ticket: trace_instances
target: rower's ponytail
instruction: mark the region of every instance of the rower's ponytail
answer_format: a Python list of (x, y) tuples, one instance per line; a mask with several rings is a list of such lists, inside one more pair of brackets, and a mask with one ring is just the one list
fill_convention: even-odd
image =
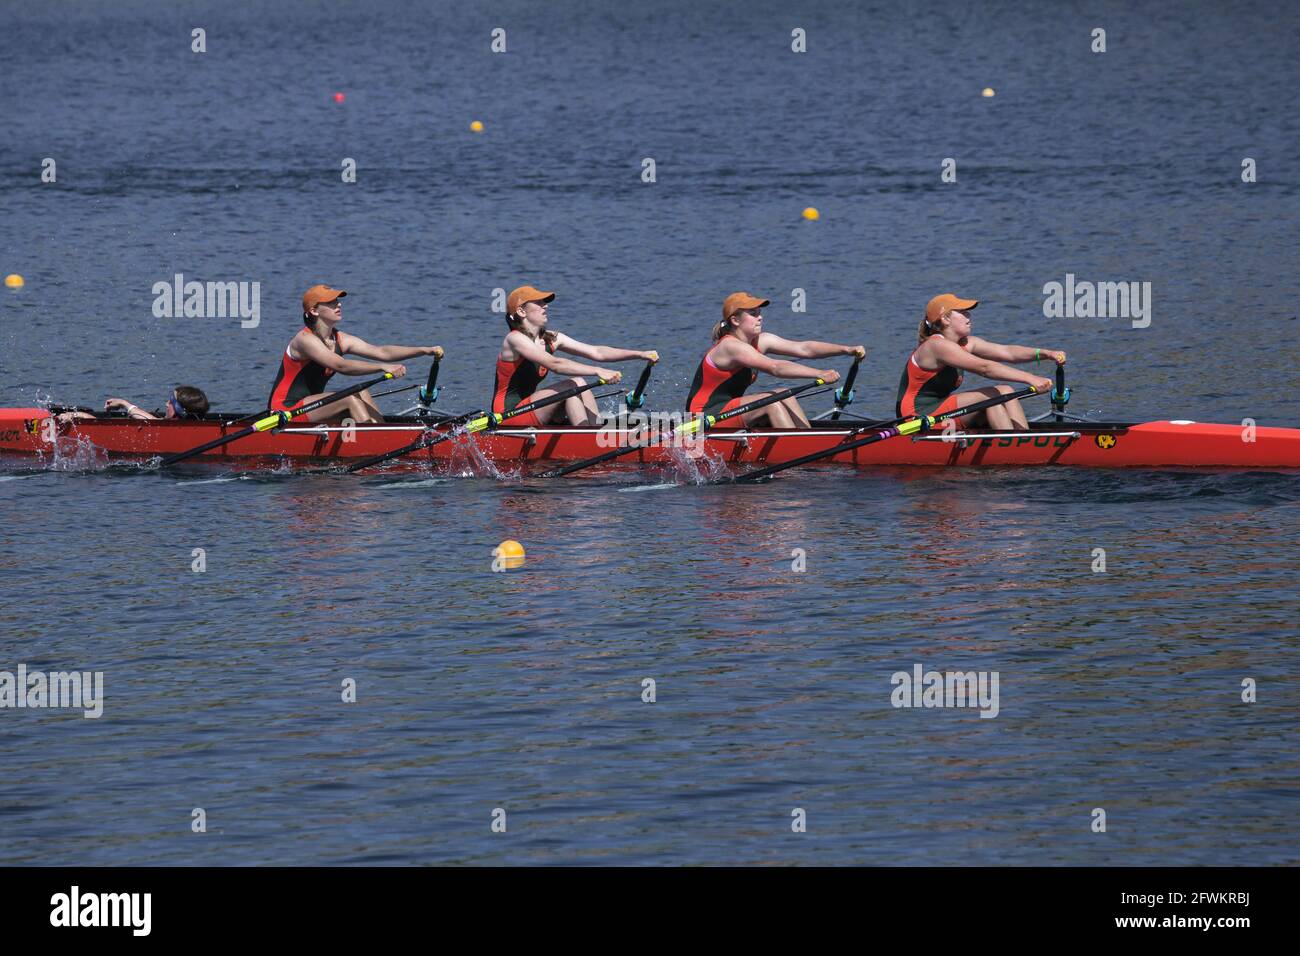
[(947, 317), (948, 313), (946, 311), (941, 314), (939, 322), (932, 324), (928, 318), (923, 318), (919, 326), (918, 333), (918, 345), (924, 343), (928, 337), (942, 333), (942, 328), (941, 321)]
[[(542, 332), (540, 337), (544, 344), (548, 347), (548, 351), (554, 352), (555, 348), (555, 344), (558, 338), (558, 332), (547, 330)], [(529, 334), (523, 328), (523, 320), (512, 314), (507, 314), (506, 318), (509, 326), (512, 331), (522, 331), (525, 335)]]
[(724, 335), (728, 333), (730, 324), (728, 319), (724, 319), (714, 325), (712, 333), (712, 341), (716, 344)]

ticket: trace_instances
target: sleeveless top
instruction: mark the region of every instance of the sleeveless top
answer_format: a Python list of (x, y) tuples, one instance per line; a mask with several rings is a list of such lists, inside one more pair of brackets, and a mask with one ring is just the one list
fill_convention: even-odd
[[(293, 358), (291, 352), (295, 335), (284, 351), (281, 364), (276, 376), (267, 406), (272, 411), (290, 410), (308, 396), (324, 392), (328, 379), (334, 374), (334, 370), (325, 367), (308, 358)], [(332, 351), (341, 356), (346, 352), (342, 344), (343, 333), (335, 331)]]
[[(896, 401), (896, 416), (921, 414), (926, 415), (933, 413), (947, 397), (961, 386), (964, 376), (960, 369), (946, 365), (934, 371), (923, 369), (915, 362), (915, 349), (907, 361), (899, 383)], [(969, 343), (961, 346), (969, 351)]]
[[(506, 361), (498, 357), (496, 364), (492, 411), (498, 413), (507, 411), (519, 405), (532, 395), (550, 370), (520, 355), (514, 362)], [(545, 338), (541, 341), (549, 354), (555, 354), (555, 349), (551, 340)]]
[(704, 413), (716, 416), (730, 401), (741, 397), (748, 387), (757, 380), (757, 372), (745, 366), (730, 372), (719, 369), (711, 359), (712, 352), (721, 344), (721, 340), (711, 347), (702, 359), (694, 377), (687, 399), (687, 411), (693, 414)]

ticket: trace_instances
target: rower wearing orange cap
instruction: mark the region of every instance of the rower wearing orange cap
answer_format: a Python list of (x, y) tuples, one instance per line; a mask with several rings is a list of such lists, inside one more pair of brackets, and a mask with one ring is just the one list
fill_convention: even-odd
[[(439, 346), (374, 346), (354, 335), (337, 330), (343, 316), (342, 300), (348, 293), (325, 285), (314, 285), (303, 295), (303, 327), (289, 342), (283, 354), (268, 404), (271, 411), (288, 411), (327, 395), (325, 384), (335, 372), (352, 376), (372, 374), (378, 371), (390, 372), (400, 378), (406, 371), (400, 360), (429, 355), (443, 356)], [(350, 419), (358, 423), (384, 421), (367, 389), (306, 414), (307, 421)], [(348, 354), (374, 360), (375, 364), (346, 359)]]
[[(1049, 358), (1059, 364), (1066, 363), (1065, 351), (997, 344), (972, 336), (970, 313), (978, 304), (978, 300), (964, 299), (952, 294), (942, 294), (931, 299), (919, 329), (919, 344), (908, 359), (899, 384), (896, 411), (898, 415), (934, 415), (1013, 391), (1010, 385), (988, 386), (958, 393), (966, 370), (990, 379), (1031, 385), (1040, 391), (1051, 389), (1052, 381), (1041, 376), (1018, 370), (1005, 363), (1019, 364)], [(1027, 428), (1027, 420), (1019, 401), (1015, 400), (960, 419), (962, 426), (984, 423), (994, 429)]]
[[(657, 352), (590, 345), (548, 328), (548, 306), (556, 295), (527, 285), (515, 289), (508, 296), (506, 317), (510, 330), (503, 340), (496, 364), (492, 411), (502, 414), (519, 405), (547, 397), (572, 386), (586, 384), (580, 376), (590, 376), (613, 384), (621, 380), (621, 372), (580, 363), (555, 355), (561, 351), (602, 363), (643, 359), (657, 363)], [(566, 400), (511, 419), (512, 426), (535, 427), (558, 421), (560, 414), (572, 425), (593, 425), (599, 421), (595, 398), (587, 391)], [(539, 386), (551, 371), (569, 378)]]
[[(770, 302), (743, 291), (728, 295), (723, 304), (722, 320), (713, 327), (714, 344), (702, 358), (688, 394), (687, 410), (695, 414), (704, 413), (713, 415), (768, 396), (770, 391), (745, 396), (745, 391), (756, 380), (758, 371), (782, 378), (821, 378), (829, 384), (838, 381), (838, 372), (768, 357), (768, 353), (810, 359), (846, 355), (866, 355), (862, 345), (842, 345), (816, 341), (790, 341), (763, 330), (761, 311)], [(746, 425), (761, 424), (765, 419), (772, 428), (805, 427), (810, 423), (797, 400), (792, 397), (740, 416)]]

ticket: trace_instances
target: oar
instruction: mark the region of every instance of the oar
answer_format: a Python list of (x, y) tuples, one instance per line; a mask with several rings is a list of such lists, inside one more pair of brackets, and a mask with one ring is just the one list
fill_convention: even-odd
[[(437, 425), (453, 427), (465, 423), (465, 434), (471, 434), (493, 429), (507, 420), (562, 401), (601, 385), (608, 384), (602, 378), (584, 385), (571, 387), (548, 397), (516, 407), (504, 413), (483, 413), (479, 411), (471, 412), (442, 421)], [(427, 429), (417, 440), (401, 448), (349, 464), (342, 471), (346, 473), (352, 473), (435, 445), (455, 437), (456, 432), (450, 430), (436, 435)]]
[(277, 411), (257, 420), (251, 425), (236, 432), (211, 441), (190, 450), (164, 458), (159, 467), (166, 467), (225, 445), (254, 433), (267, 431), (285, 425), (295, 418), (300, 417), (310, 412), (335, 403), (347, 397), (379, 384), (394, 377), (392, 373), (386, 372), (381, 376), (328, 395), (290, 411)]
[(435, 357), (430, 369), (426, 384), (420, 391), (418, 395), (420, 406), (425, 409), (434, 404), (439, 396), (440, 388), (436, 385), (442, 354), (438, 352)]
[(853, 401), (854, 396), (853, 387), (863, 355), (858, 355), (855, 359), (842, 386), (835, 392), (834, 409), (830, 416), (830, 420), (838, 420), (843, 409)]
[[(431, 405), (436, 399), (439, 390), (435, 386), (441, 355), (435, 355), (434, 361), (431, 367), (427, 383), (424, 387), (414, 383), (377, 393), (372, 397), (377, 398), (397, 394), (417, 388), (421, 388), (420, 396), (422, 405)], [(229, 423), (236, 424), (242, 421), (257, 420), (274, 413), (269, 408), (254, 415), (243, 416)], [(432, 398), (427, 402), (423, 401), (426, 393), (431, 394)]]
[(1065, 365), (1059, 362), (1055, 371), (1055, 386), (1051, 394), (1052, 406), (1056, 422), (1062, 422), (1065, 418), (1064, 413), (1070, 397), (1070, 389), (1065, 383)]
[(928, 430), (938, 423), (970, 414), (1020, 398), (1039, 393), (1034, 386), (1025, 386), (1024, 389), (1001, 395), (934, 416), (911, 417), (899, 423), (892, 423), (880, 431), (861, 439), (844, 443), (794, 459), (751, 471), (734, 477), (716, 479), (709, 484), (722, 484), (755, 481), (785, 470), (807, 464), (901, 435), (906, 435)]
[(643, 397), (653, 366), (659, 361), (657, 352), (652, 352), (653, 358), (649, 360), (643, 370), (634, 390), (625, 396), (625, 402), (628, 409), (633, 410), (640, 408), (644, 401)]
[(418, 382), (375, 393), (372, 397), (377, 398), (397, 394), (418, 388), (424, 388)]
[(693, 433), (698, 431), (702, 434), (714, 427), (718, 422), (741, 415), (797, 395), (809, 389), (825, 384), (821, 378), (811, 382), (758, 399), (717, 415), (701, 415), (676, 427), (672, 432), (657, 441), (628, 445), (568, 465), (545, 473), (537, 477), (560, 477), (662, 443), (665, 439)]

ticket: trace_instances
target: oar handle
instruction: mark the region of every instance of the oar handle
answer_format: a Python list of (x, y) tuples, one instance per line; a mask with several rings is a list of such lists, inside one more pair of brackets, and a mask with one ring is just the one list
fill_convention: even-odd
[(863, 355), (857, 355), (840, 389), (835, 392), (834, 405), (835, 409), (830, 416), (832, 420), (838, 420), (841, 411), (853, 401), (854, 395), (853, 387)]
[(426, 384), (418, 394), (420, 404), (426, 408), (436, 402), (441, 389), (436, 385), (442, 356), (439, 354), (434, 357), (429, 373)]
[(1058, 363), (1055, 372), (1055, 386), (1051, 394), (1052, 408), (1057, 422), (1064, 420), (1065, 407), (1070, 397), (1070, 390), (1065, 384), (1066, 376), (1064, 363)]
[(653, 368), (658, 359), (657, 354), (654, 359), (648, 360), (642, 372), (634, 390), (625, 396), (625, 402), (628, 409), (633, 410), (640, 408), (644, 401), (644, 393)]

